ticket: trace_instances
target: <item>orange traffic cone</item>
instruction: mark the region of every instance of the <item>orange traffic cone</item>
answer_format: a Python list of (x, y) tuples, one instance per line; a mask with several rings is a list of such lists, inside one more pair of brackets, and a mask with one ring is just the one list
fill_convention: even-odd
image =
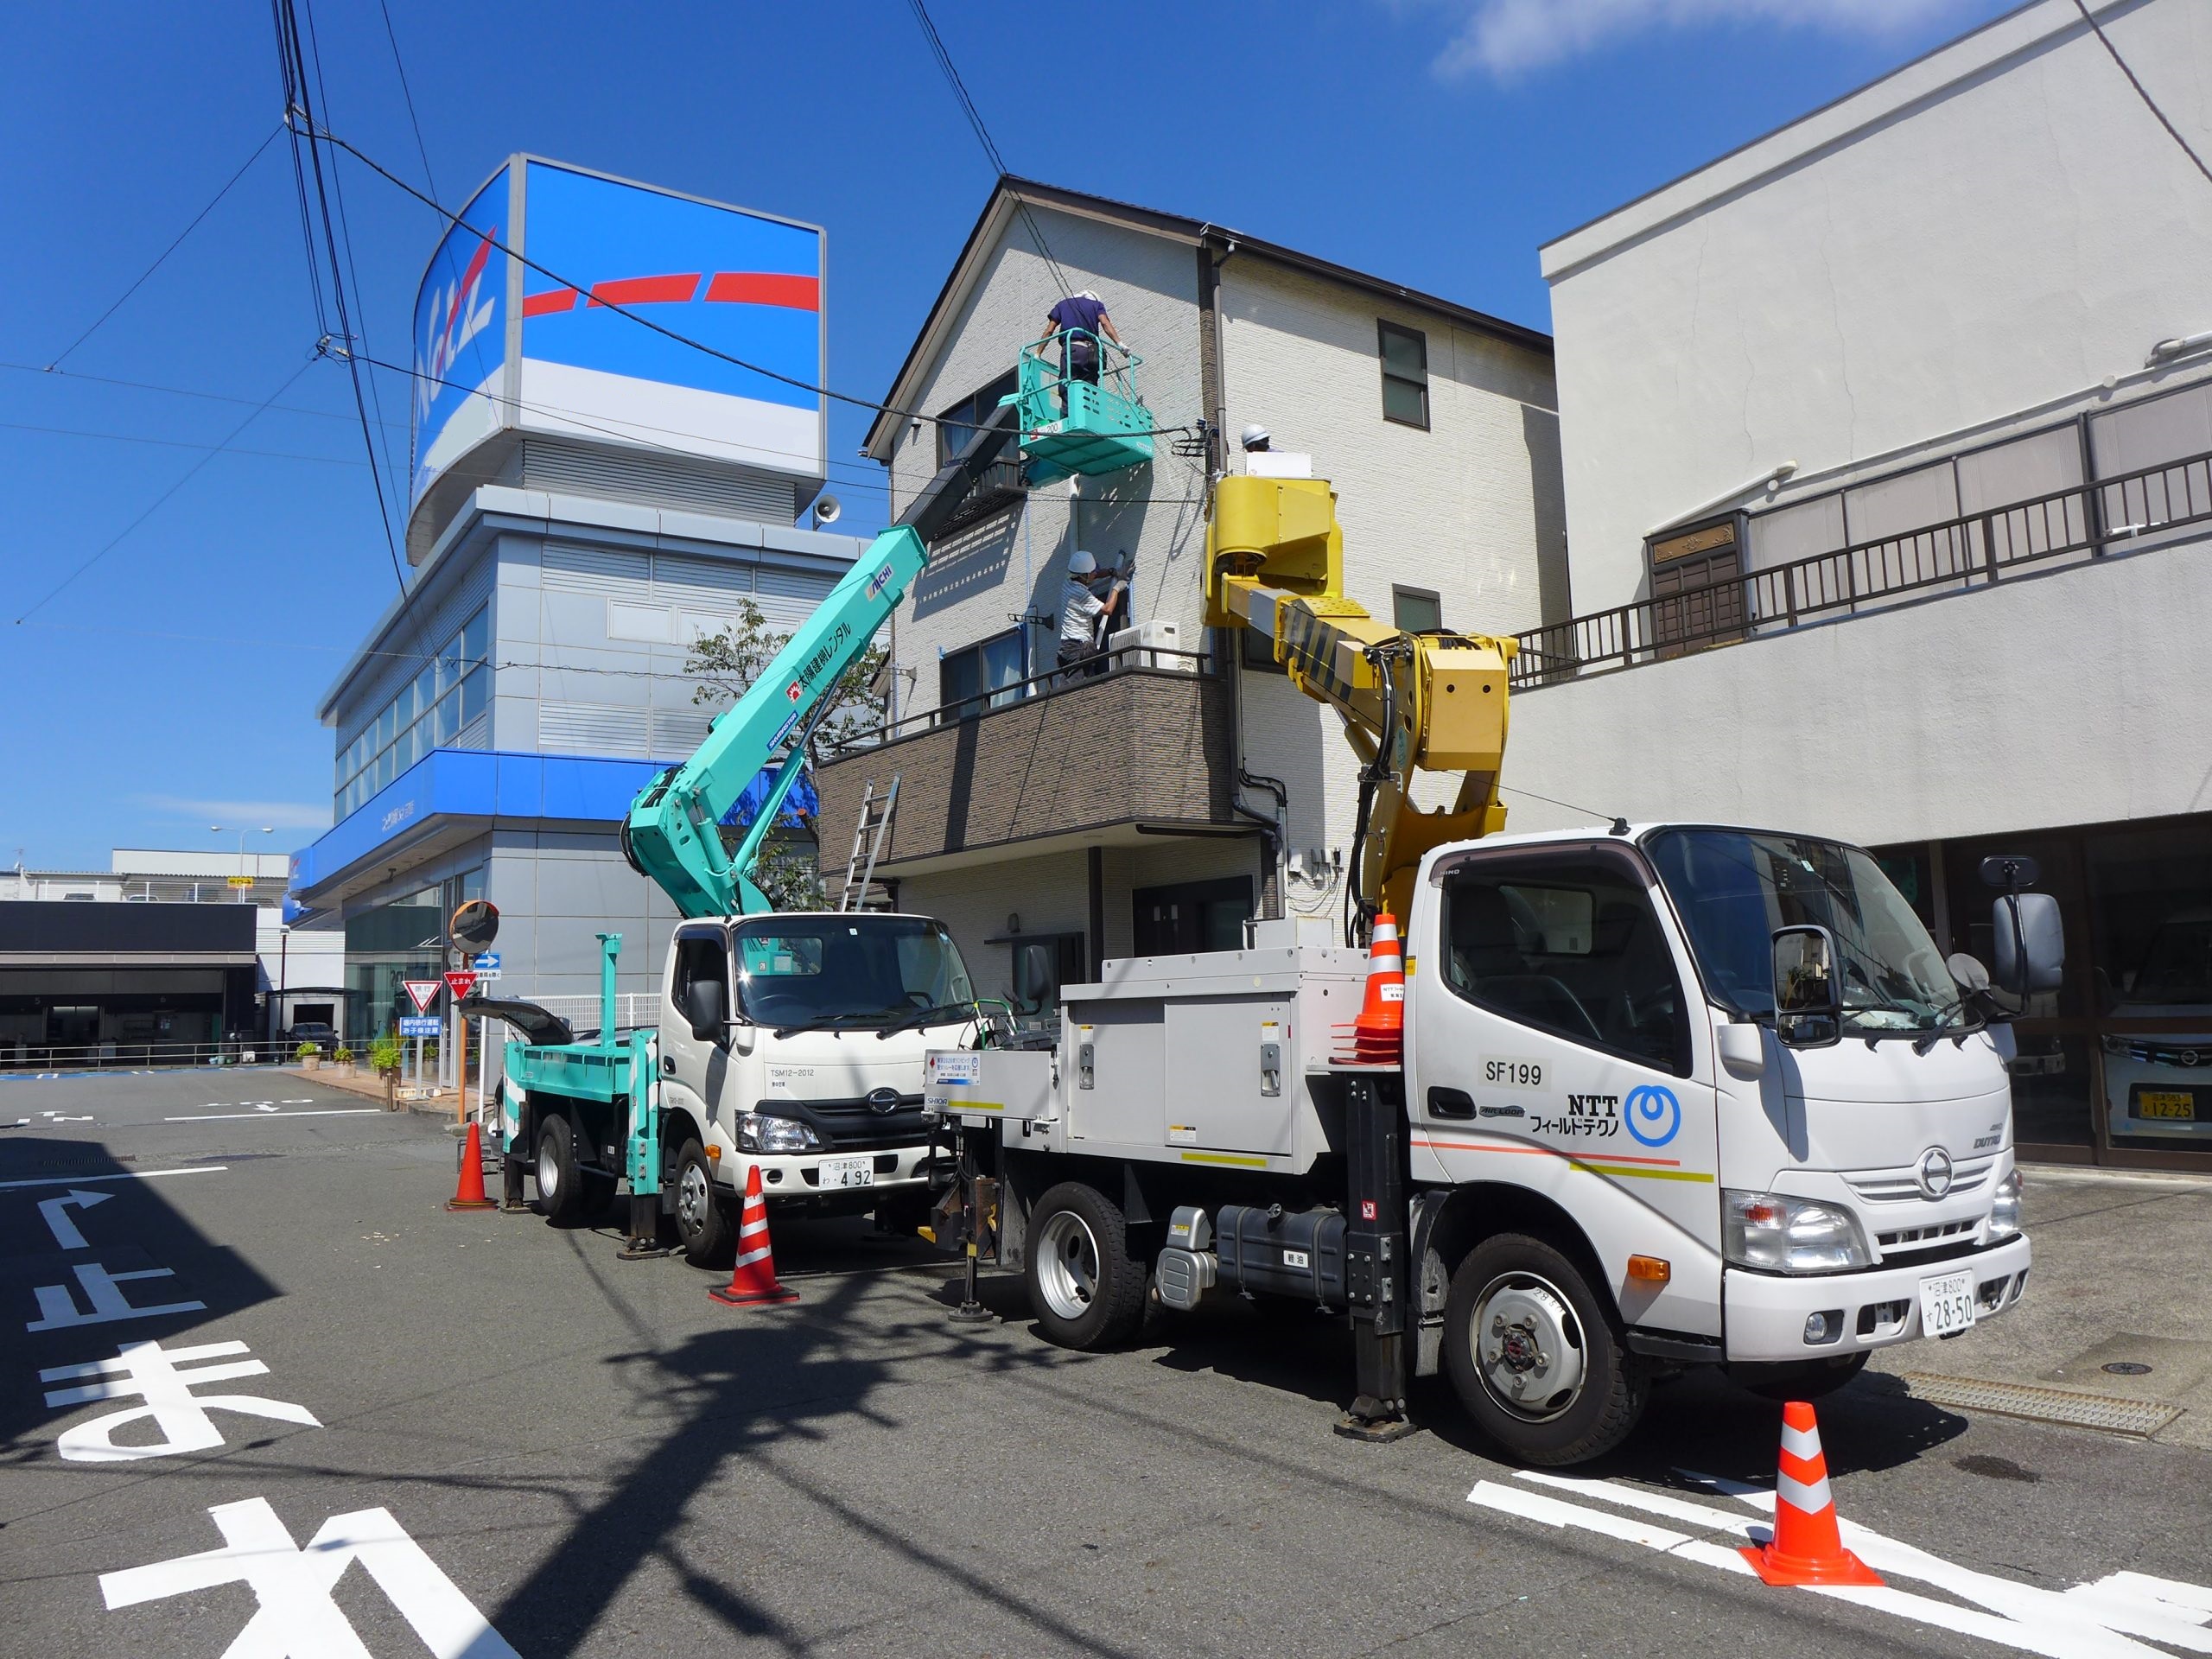
[(1402, 1058), (1404, 980), (1397, 925), (1392, 914), (1382, 911), (1376, 918), (1370, 950), (1370, 963), (1363, 1007), (1352, 1027), (1352, 1052), (1340, 1058), (1354, 1064), (1397, 1065)]
[(462, 1150), (460, 1173), (455, 1196), (444, 1205), (449, 1211), (498, 1208), (498, 1204), (486, 1196), (483, 1179), (480, 1131), (478, 1123), (470, 1122)]
[(1840, 1585), (1880, 1586), (1884, 1580), (1842, 1545), (1814, 1410), (1808, 1402), (1787, 1402), (1781, 1434), (1774, 1534), (1764, 1547), (1743, 1547), (1741, 1552), (1764, 1582), (1777, 1586)]
[(767, 1216), (758, 1165), (749, 1166), (732, 1279), (727, 1287), (710, 1290), (709, 1295), (731, 1306), (797, 1301), (799, 1294), (781, 1285), (775, 1276)]

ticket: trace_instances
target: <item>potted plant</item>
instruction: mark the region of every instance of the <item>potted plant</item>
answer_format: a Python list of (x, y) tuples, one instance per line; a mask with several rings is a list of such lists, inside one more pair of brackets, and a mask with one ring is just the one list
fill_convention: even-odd
[(332, 1057), (339, 1075), (350, 1078), (354, 1076), (356, 1068), (354, 1050), (341, 1042), (334, 1050)]
[(300, 1043), (295, 1052), (295, 1058), (305, 1071), (312, 1072), (319, 1069), (321, 1051), (319, 1044), (310, 1041)]
[(404, 1050), (397, 1036), (386, 1034), (377, 1037), (370, 1045), (369, 1059), (372, 1071), (385, 1081), (388, 1109), (396, 1105), (396, 1090)]

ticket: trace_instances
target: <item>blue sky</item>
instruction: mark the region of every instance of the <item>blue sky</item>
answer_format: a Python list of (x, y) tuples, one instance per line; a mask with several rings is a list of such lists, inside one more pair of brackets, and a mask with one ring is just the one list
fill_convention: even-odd
[[(281, 99), (269, 8), (241, 0), (16, 11), (0, 111), (10, 234), (0, 245), (0, 486), (9, 505), (6, 615), (0, 618), (0, 861), (103, 868), (111, 846), (233, 847), (241, 824), (269, 851), (305, 844), (327, 821), (332, 741), (314, 715), (321, 693), (395, 589), (344, 372), (317, 360), (297, 208), (281, 139), (155, 275), (53, 373), (44, 373), (277, 124)], [(936, 0), (938, 23), (1010, 167), (1032, 175), (1227, 224), (1540, 327), (1549, 324), (1539, 244), (2009, 8), (1993, 0), (1255, 0), (1235, 6), (1143, 0), (1055, 10), (993, 0)], [(439, 198), (457, 204), (509, 153), (521, 149), (826, 226), (832, 385), (880, 397), (988, 192), (991, 174), (901, 0), (817, 0), (805, 7), (387, 0)], [(378, 0), (319, 0), (314, 7), (329, 124), (405, 177), (424, 177)], [(428, 210), (349, 162), (340, 175), (371, 349), (402, 361), (415, 283), (439, 228)], [(832, 405), (832, 485), (862, 531), (882, 519), (875, 468), (855, 461), (862, 413)], [(391, 454), (405, 464), (406, 386), (379, 386)], [(226, 454), (207, 450), (296, 373)], [(58, 595), (42, 596), (153, 506), (153, 512)]]

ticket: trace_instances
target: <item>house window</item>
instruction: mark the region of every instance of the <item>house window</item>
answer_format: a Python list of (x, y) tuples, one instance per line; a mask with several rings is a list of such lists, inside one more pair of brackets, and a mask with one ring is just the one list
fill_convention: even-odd
[(1388, 421), (1427, 429), (1430, 424), (1425, 334), (1386, 321), (1379, 321), (1379, 353), (1382, 368), (1383, 415)]
[(1021, 638), (1019, 630), (1011, 630), (971, 646), (945, 654), (940, 660), (939, 718), (955, 720), (971, 718), (990, 707), (1001, 707), (1020, 697), (1019, 683), (1023, 678)]
[(1393, 586), (1393, 618), (1395, 625), (1402, 632), (1415, 633), (1436, 633), (1444, 631), (1440, 595), (1433, 591)]
[(1272, 639), (1255, 628), (1238, 629), (1240, 658), (1243, 667), (1253, 671), (1282, 675), (1287, 673), (1283, 665), (1275, 660)]
[(1737, 523), (1732, 519), (1670, 535), (1649, 543), (1652, 605), (1649, 642), (1664, 656), (1738, 639), (1745, 636), (1745, 605)]
[(1244, 924), (1254, 915), (1252, 882), (1247, 875), (1138, 889), (1132, 895), (1135, 956), (1141, 957), (1236, 950), (1243, 945)]
[[(940, 470), (957, 456), (978, 427), (990, 419), (1002, 398), (1016, 392), (1017, 375), (1010, 371), (939, 413), (936, 424), (936, 459)], [(1020, 455), (1016, 450), (992, 464), (980, 477), (946, 528), (947, 533), (995, 514), (1024, 499)]]

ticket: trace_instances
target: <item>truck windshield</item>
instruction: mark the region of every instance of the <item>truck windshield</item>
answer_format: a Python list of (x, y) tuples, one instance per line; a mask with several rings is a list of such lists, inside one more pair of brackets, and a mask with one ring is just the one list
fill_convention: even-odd
[(774, 914), (742, 921), (733, 929), (739, 1012), (753, 1023), (781, 1027), (880, 1027), (925, 1010), (972, 1002), (973, 990), (957, 947), (942, 924), (925, 917), (842, 914)]
[(1833, 842), (1792, 836), (1703, 829), (1662, 830), (1644, 844), (1681, 917), (1708, 988), (1723, 1004), (1741, 1014), (1770, 1016), (1773, 1013), (1771, 935), (1779, 926), (1810, 924), (1829, 928), (1843, 963), (1845, 1033), (1933, 1032), (1971, 1024), (1958, 989), (1921, 919), (1867, 853)]

